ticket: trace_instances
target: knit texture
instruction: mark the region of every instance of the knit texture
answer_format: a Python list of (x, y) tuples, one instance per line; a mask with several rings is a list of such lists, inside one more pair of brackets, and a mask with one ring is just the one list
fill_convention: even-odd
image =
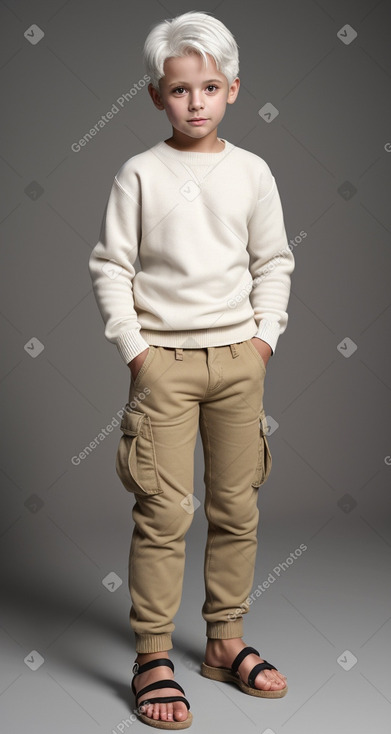
[(274, 354), (279, 336), (286, 330), (288, 319), (287, 308), (291, 283), (290, 276), (295, 266), (293, 255), (288, 245), (281, 202), (275, 179), (266, 160), (223, 139), (226, 147), (219, 153), (180, 151), (161, 141), (149, 149), (128, 159), (115, 175), (103, 217), (99, 239), (91, 253), (88, 264), (94, 293), (105, 327), (105, 337), (116, 345), (122, 358), (127, 364), (150, 345), (191, 348), (225, 345), (246, 340), (255, 336), (268, 342)]

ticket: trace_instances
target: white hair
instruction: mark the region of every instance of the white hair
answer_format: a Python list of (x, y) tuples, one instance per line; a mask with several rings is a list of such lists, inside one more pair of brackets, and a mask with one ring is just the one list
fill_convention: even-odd
[(238, 46), (232, 34), (222, 22), (207, 13), (190, 11), (170, 20), (165, 20), (155, 25), (149, 33), (145, 41), (143, 52), (144, 63), (154, 88), (159, 92), (159, 81), (164, 75), (164, 62), (166, 58), (175, 57), (183, 57), (195, 51), (201, 55), (206, 66), (207, 62), (206, 52), (212, 56), (219, 71), (227, 77), (229, 87), (238, 75), (239, 69), (239, 59)]

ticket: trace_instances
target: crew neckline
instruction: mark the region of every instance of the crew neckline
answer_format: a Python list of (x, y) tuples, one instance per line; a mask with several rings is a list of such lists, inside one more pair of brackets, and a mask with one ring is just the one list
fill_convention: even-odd
[(222, 151), (211, 153), (196, 151), (187, 151), (179, 150), (170, 146), (164, 141), (160, 141), (156, 146), (162, 153), (162, 154), (174, 159), (189, 163), (203, 163), (207, 164), (216, 162), (223, 158), (231, 151), (234, 146), (230, 142), (223, 138), (219, 138), (219, 140), (223, 141), (225, 145)]

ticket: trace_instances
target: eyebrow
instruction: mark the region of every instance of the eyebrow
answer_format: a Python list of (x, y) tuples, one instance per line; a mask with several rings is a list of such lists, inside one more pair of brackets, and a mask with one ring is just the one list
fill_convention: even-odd
[[(178, 86), (182, 85), (185, 86), (189, 83), (188, 82), (180, 81), (176, 82), (175, 82), (169, 85), (170, 89), (173, 86)], [(222, 80), (216, 79), (210, 79), (203, 82), (203, 85), (208, 84), (212, 83), (210, 82), (215, 82), (222, 83)]]

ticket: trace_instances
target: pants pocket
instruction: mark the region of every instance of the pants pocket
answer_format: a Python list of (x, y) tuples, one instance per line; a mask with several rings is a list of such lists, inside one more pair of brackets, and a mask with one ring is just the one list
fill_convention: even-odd
[(262, 357), (251, 340), (252, 339), (249, 339), (245, 341), (248, 345), (251, 351), (257, 360), (260, 364), (264, 375), (265, 377), (266, 370), (266, 366), (264, 361)]
[(141, 496), (160, 494), (164, 491), (161, 487), (157, 464), (154, 441), (150, 417), (146, 413), (128, 409), (129, 404), (127, 402), (120, 426), (123, 434), (120, 439), (116, 456), (116, 471), (126, 490)]
[(153, 345), (149, 345), (149, 349), (147, 354), (137, 374), (135, 380), (131, 375), (131, 382), (135, 387), (138, 386), (140, 380), (145, 374), (148, 370), (154, 357), (156, 354), (156, 347)]
[(266, 435), (267, 429), (266, 415), (263, 408), (260, 414), (260, 429), (259, 438), (258, 457), (258, 461), (252, 486), (256, 488), (265, 483), (270, 473), (272, 466), (272, 457)]

